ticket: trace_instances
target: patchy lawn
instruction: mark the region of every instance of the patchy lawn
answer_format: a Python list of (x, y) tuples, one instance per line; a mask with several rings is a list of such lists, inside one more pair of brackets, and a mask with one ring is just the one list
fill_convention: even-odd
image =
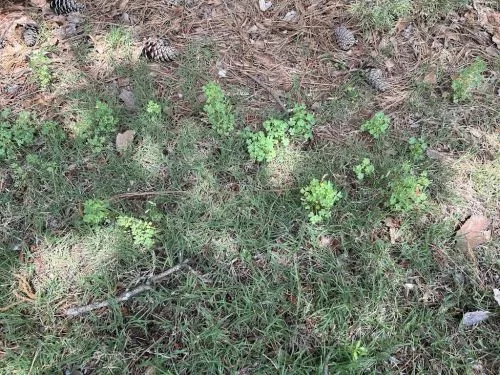
[[(493, 289), (500, 288), (499, 236), (499, 70), (498, 4), (492, 1), (441, 0), (353, 1), (332, 0), (276, 1), (264, 12), (257, 1), (195, 0), (132, 2), (85, 1), (85, 11), (57, 16), (45, 1), (33, 0), (28, 8), (13, 1), (0, 3), (0, 36), (6, 42), (0, 53), (0, 374), (496, 374), (499, 367), (498, 306)], [(140, 55), (146, 40), (158, 34), (168, 39), (169, 62), (150, 62)], [(490, 311), (488, 318), (471, 326), (463, 323), (464, 313)], [(68, 309), (102, 302), (106, 305), (71, 316)], [(342, 24), (355, 37), (339, 41), (333, 29)], [(139, 288), (145, 289), (123, 302), (116, 298)], [(159, 281), (154, 276), (182, 264)]]

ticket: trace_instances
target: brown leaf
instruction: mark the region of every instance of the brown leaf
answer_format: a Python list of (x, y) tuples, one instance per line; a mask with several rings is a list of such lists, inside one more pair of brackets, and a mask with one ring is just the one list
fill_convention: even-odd
[(500, 47), (500, 13), (488, 7), (483, 5), (484, 1), (474, 0), (473, 4), (478, 14), (478, 17), (480, 25), (492, 35), (492, 39), (499, 49)]
[(430, 67), (427, 71), (426, 74), (423, 79), (423, 82), (427, 83), (431, 85), (435, 85), (437, 82), (437, 77), (436, 72), (434, 67)]
[(490, 239), (491, 233), (486, 230), (490, 224), (490, 220), (484, 216), (480, 215), (472, 215), (461, 227), (456, 233), (456, 245), (458, 249), (465, 250), (470, 250), (486, 242)]
[(116, 147), (117, 151), (122, 152), (129, 148), (132, 144), (136, 133), (134, 130), (128, 130), (124, 132), (117, 134), (116, 141)]

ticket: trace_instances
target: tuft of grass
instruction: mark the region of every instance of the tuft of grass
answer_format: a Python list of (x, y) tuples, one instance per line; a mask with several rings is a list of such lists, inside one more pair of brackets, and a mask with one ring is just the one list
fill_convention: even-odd
[(350, 11), (355, 17), (359, 18), (365, 28), (373, 28), (379, 30), (387, 30), (393, 27), (397, 20), (410, 14), (412, 10), (412, 2), (409, 0), (378, 0), (374, 2), (370, 0), (357, 0), (350, 6)]
[(477, 58), (472, 64), (460, 71), (457, 77), (452, 81), (453, 99), (454, 103), (462, 102), (471, 99), (472, 95), (472, 90), (480, 86), (483, 81), (482, 73), (486, 70), (486, 64), (481, 58)]

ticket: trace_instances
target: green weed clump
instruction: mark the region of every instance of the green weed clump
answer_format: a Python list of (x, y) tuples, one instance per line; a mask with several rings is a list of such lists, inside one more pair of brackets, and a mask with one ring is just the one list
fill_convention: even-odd
[(360, 19), (365, 28), (374, 28), (378, 30), (387, 30), (393, 27), (399, 18), (404, 17), (410, 14), (412, 10), (412, 0), (379, 0), (375, 1), (369, 0), (357, 0), (350, 8), (351, 13)]
[(117, 225), (131, 231), (132, 236), (134, 241), (134, 245), (139, 247), (143, 247), (149, 249), (154, 245), (154, 237), (156, 236), (157, 232), (152, 223), (148, 221), (143, 220), (128, 216), (119, 216), (117, 220)]
[(424, 139), (422, 137), (418, 139), (415, 137), (411, 137), (408, 141), (408, 142), (410, 146), (410, 154), (413, 160), (415, 161), (419, 161), (424, 159), (425, 157), (425, 152), (428, 146)]
[(269, 119), (264, 122), (263, 125), (265, 131), (252, 132), (247, 128), (243, 134), (246, 139), (248, 153), (253, 160), (260, 162), (265, 161), (269, 162), (275, 158), (277, 154), (276, 148), (280, 145), (287, 147), (290, 143), (290, 138), (297, 139), (303, 139), (307, 140), (312, 138), (312, 130), (315, 123), (314, 115), (306, 110), (305, 105), (295, 105), (292, 116), (286, 121), (278, 119)]
[(376, 139), (377, 139), (386, 132), (389, 127), (390, 123), (390, 118), (381, 111), (375, 114), (371, 119), (362, 124), (361, 129), (362, 131), (366, 131)]
[(428, 197), (425, 191), (430, 184), (430, 180), (427, 177), (427, 173), (423, 172), (418, 175), (415, 174), (410, 165), (407, 163), (403, 165), (402, 172), (399, 176), (393, 179), (389, 183), (389, 187), (391, 194), (389, 199), (388, 206), (394, 211), (405, 212), (424, 207)]
[(275, 146), (278, 142), (271, 136), (267, 135), (262, 131), (255, 132), (247, 131), (245, 134), (248, 152), (250, 156), (250, 158), (258, 162), (262, 162), (264, 161), (268, 162), (272, 160), (276, 157), (277, 152)]
[(288, 122), (288, 131), (291, 136), (301, 138), (307, 140), (312, 139), (312, 130), (316, 122), (313, 113), (308, 112), (305, 105), (295, 105), (292, 111), (293, 114), (290, 118)]
[(162, 113), (162, 109), (161, 105), (152, 100), (149, 100), (146, 106), (146, 112), (148, 116), (151, 120), (157, 120), (161, 118)]
[(221, 135), (228, 135), (234, 128), (235, 118), (230, 104), (220, 86), (216, 82), (211, 82), (202, 87), (206, 97), (206, 103), (203, 108), (208, 117), (208, 120), (216, 132)]
[(109, 203), (106, 201), (98, 199), (89, 199), (84, 202), (83, 221), (88, 224), (93, 225), (98, 225), (104, 222), (108, 219), (110, 211), (109, 208)]
[(29, 65), (32, 71), (35, 80), (43, 91), (45, 91), (49, 89), (52, 82), (52, 73), (49, 66), (50, 64), (50, 60), (43, 52), (39, 51), (32, 54), (29, 60)]
[(357, 164), (353, 169), (354, 173), (355, 173), (357, 178), (359, 181), (363, 180), (365, 176), (368, 176), (373, 174), (375, 169), (369, 158), (364, 158), (361, 163)]
[(330, 181), (328, 181), (313, 179), (308, 186), (301, 189), (302, 198), (303, 205), (309, 212), (308, 216), (311, 223), (316, 224), (328, 219), (331, 215), (331, 209), (335, 203), (342, 198), (342, 193), (336, 189)]
[(79, 137), (84, 140), (94, 153), (100, 153), (105, 149), (111, 135), (116, 133), (117, 129), (116, 126), (119, 120), (114, 113), (113, 109), (106, 103), (99, 100), (97, 100), (93, 111), (89, 112), (79, 124)]
[(10, 109), (6, 108), (0, 112), (0, 161), (3, 159), (8, 159), (14, 157), (18, 149), (32, 145), (34, 141), (34, 136), (36, 131), (34, 122), (30, 113), (26, 111), (20, 112), (15, 120), (12, 120), (10, 115), (11, 113)]
[(482, 74), (486, 69), (486, 64), (482, 59), (478, 57), (472, 64), (462, 70), (457, 77), (452, 82), (453, 98), (453, 102), (457, 103), (465, 101), (471, 99), (472, 96), (471, 91), (476, 88), (480, 86), (483, 80)]

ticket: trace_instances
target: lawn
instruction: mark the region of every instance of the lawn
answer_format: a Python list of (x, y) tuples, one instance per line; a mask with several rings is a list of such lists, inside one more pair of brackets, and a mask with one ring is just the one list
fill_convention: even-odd
[[(259, 1), (195, 0), (132, 2), (80, 1), (87, 6), (81, 12), (58, 16), (46, 1), (34, 0), (29, 7), (8, 1), (0, 4), (0, 36), (6, 43), (0, 50), (0, 374), (38, 375), (165, 374), (497, 374), (500, 366), (499, 303), (493, 289), (500, 288), (500, 199), (499, 83), (500, 55), (493, 14), (500, 11), (496, 1), (436, 0), (274, 1), (269, 9), (259, 8)], [(167, 61), (151, 61), (141, 54), (146, 40), (155, 40), (157, 34), (169, 40)], [(457, 239), (457, 230), (470, 227), (473, 219), (484, 224), (472, 238)], [(464, 313), (490, 311), (488, 318), (473, 325), (464, 324)]]

